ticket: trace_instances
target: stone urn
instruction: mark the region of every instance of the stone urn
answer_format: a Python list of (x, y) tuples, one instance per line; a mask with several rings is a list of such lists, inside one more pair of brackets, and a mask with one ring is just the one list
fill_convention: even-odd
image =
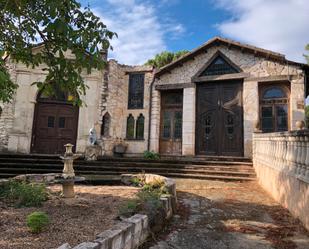
[(122, 144), (118, 144), (114, 146), (114, 152), (117, 153), (124, 154), (126, 152), (127, 146)]
[(257, 132), (261, 132), (260, 125), (259, 119), (258, 121), (257, 119), (254, 123), (254, 132), (259, 133)]
[(125, 143), (119, 142), (121, 143), (116, 144), (113, 149), (114, 155), (122, 157), (126, 151), (127, 149), (127, 145)]
[(302, 121), (298, 120), (300, 121), (296, 121), (296, 126), (297, 130), (303, 130), (305, 126), (305, 122), (301, 120)]

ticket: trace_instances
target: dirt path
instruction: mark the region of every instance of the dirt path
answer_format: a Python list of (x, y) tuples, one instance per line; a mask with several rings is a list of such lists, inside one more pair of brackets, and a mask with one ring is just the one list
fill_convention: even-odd
[(295, 249), (293, 248), (305, 249), (309, 249), (309, 235), (297, 219), (292, 218), (288, 211), (280, 206), (265, 192), (261, 188), (256, 182), (244, 183), (235, 183), (211, 181), (187, 180), (177, 180), (178, 194), (179, 202), (180, 206), (179, 211), (166, 231), (159, 235), (159, 241), (153, 246), (148, 247), (152, 249), (252, 249)]

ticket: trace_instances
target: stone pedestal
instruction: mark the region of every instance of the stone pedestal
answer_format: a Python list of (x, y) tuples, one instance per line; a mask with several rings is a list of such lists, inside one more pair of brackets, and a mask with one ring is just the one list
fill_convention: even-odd
[(66, 198), (73, 198), (75, 197), (74, 186), (74, 180), (70, 181), (67, 181), (62, 183), (63, 193), (63, 197)]
[(89, 161), (92, 161), (97, 160), (98, 157), (102, 155), (102, 147), (99, 145), (89, 145), (91, 146), (87, 146), (85, 152), (85, 159)]

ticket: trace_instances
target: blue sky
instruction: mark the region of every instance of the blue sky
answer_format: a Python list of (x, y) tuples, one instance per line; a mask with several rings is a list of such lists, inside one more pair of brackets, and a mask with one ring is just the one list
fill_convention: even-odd
[(117, 60), (121, 63), (130, 64), (142, 64), (157, 53), (165, 50), (174, 51), (186, 49), (190, 50), (202, 44), (214, 36), (221, 36), (285, 54), (288, 59), (304, 62), (303, 54), (305, 53), (304, 47), (309, 41), (309, 5), (307, 0), (151, 0), (82, 0), (83, 5), (89, 4), (91, 8), (111, 30), (118, 33), (119, 38), (111, 42), (115, 50), (109, 53), (109, 57)]

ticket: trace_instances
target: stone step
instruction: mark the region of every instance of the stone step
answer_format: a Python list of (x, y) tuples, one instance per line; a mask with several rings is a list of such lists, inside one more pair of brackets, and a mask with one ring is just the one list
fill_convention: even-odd
[[(226, 166), (230, 167), (235, 166), (248, 166), (252, 167), (252, 163), (246, 162), (229, 162), (209, 161), (202, 163), (197, 163), (193, 162), (193, 163), (180, 164), (175, 161), (171, 163), (159, 161), (152, 161), (152, 160), (136, 162), (112, 161), (94, 161), (76, 160), (73, 165), (101, 166), (117, 166), (122, 167), (120, 166), (126, 167), (129, 165), (138, 167), (139, 166), (144, 166), (146, 165), (150, 167), (166, 167), (167, 165), (170, 167), (186, 167), (191, 166), (189, 167), (212, 166)], [(63, 164), (61, 160), (40, 159), (36, 159), (32, 160), (28, 158), (26, 159), (14, 159), (10, 158), (6, 159), (4, 158), (0, 161), (0, 165), (11, 163), (20, 164), (48, 164), (52, 165)]]
[[(87, 168), (95, 170), (98, 170), (114, 168), (148, 168), (177, 169), (200, 170), (219, 170), (236, 171), (234, 170), (248, 172), (254, 171), (253, 166), (243, 165), (234, 165), (230, 166), (226, 165), (200, 165), (188, 164), (184, 165), (170, 164), (165, 164), (135, 163), (137, 164), (131, 163), (118, 163), (108, 164), (104, 163), (98, 164), (79, 164), (77, 161), (74, 165), (74, 168), (78, 169), (79, 168)], [(56, 164), (51, 164), (44, 162), (32, 162), (28, 161), (27, 163), (17, 162), (0, 162), (0, 168), (5, 167), (18, 168), (22, 167), (33, 168), (63, 168), (63, 164), (64, 163), (60, 162)]]
[[(126, 173), (130, 172), (139, 173), (143, 172), (152, 173), (173, 173), (194, 174), (198, 174), (202, 175), (213, 174), (227, 175), (238, 176), (250, 176), (255, 177), (255, 171), (250, 172), (236, 171), (212, 170), (179, 169), (171, 168), (137, 168), (133, 167), (123, 168), (109, 168), (103, 167), (98, 170), (91, 169), (83, 167), (81, 168), (75, 167), (75, 173), (81, 173), (86, 172), (90, 174), (106, 174), (110, 172), (118, 172), (118, 174)], [(33, 173), (50, 172), (62, 172), (62, 167), (52, 168), (11, 168), (13, 167), (8, 168), (4, 168), (0, 168), (0, 172), (7, 172), (9, 173), (14, 172), (17, 174)]]
[[(148, 162), (155, 163), (159, 163), (194, 164), (207, 164), (211, 163), (216, 164), (220, 163), (225, 164), (241, 164), (239, 163), (251, 165), (253, 164), (249, 158), (219, 157), (176, 157), (170, 158), (172, 157), (164, 158), (164, 157), (158, 160), (151, 160), (138, 157), (116, 158), (118, 157), (100, 157), (98, 161), (92, 162), (81, 160), (77, 160), (75, 161), (89, 163), (113, 162), (127, 162), (136, 163), (141, 162), (150, 163)], [(42, 155), (32, 154), (28, 155), (18, 154), (0, 154), (0, 161), (30, 161), (42, 161), (57, 162), (61, 161), (58, 155)]]

